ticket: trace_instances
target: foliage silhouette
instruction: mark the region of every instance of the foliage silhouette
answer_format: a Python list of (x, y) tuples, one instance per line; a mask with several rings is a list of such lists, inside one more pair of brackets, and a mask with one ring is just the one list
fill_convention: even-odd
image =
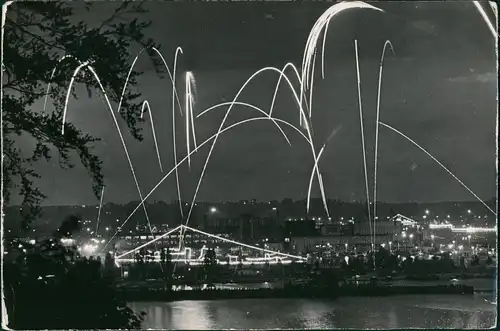
[[(137, 315), (124, 303), (116, 298), (112, 277), (106, 277), (106, 269), (102, 267), (100, 259), (88, 259), (80, 257), (75, 247), (67, 247), (61, 244), (61, 238), (71, 238), (73, 231), (79, 230), (75, 223), (75, 217), (71, 216), (66, 219), (51, 239), (32, 245), (28, 243), (21, 243), (17, 246), (18, 250), (16, 260), (5, 264), (4, 269), (7, 305), (9, 317), (9, 327), (15, 329), (94, 329), (117, 328), (139, 328), (143, 319), (144, 313)], [(109, 256), (104, 264), (109, 266)]]
[[(65, 134), (61, 134), (62, 118), (68, 83), (79, 62), (89, 61), (99, 76), (108, 96), (112, 102), (118, 102), (130, 67), (130, 49), (136, 44), (146, 48), (155, 68), (159, 73), (160, 63), (151, 50), (151, 46), (160, 47), (151, 40), (144, 37), (143, 32), (151, 23), (129, 18), (130, 14), (143, 13), (142, 2), (122, 2), (111, 15), (95, 28), (78, 19), (78, 13), (95, 7), (97, 3), (39, 2), (14, 1), (8, 6), (4, 34), (4, 79), (2, 83), (3, 93), (3, 122), (4, 168), (3, 175), (5, 204), (9, 203), (12, 193), (19, 194), (22, 199), (23, 229), (27, 229), (40, 213), (40, 203), (46, 196), (33, 182), (40, 177), (33, 167), (34, 163), (42, 159), (50, 161), (55, 154), (60, 166), (66, 170), (75, 166), (71, 158), (76, 154), (92, 177), (94, 194), (99, 197), (103, 181), (100, 159), (92, 153), (92, 146), (98, 139), (69, 123), (64, 125)], [(142, 73), (134, 70), (130, 75), (129, 85), (124, 95), (120, 114), (135, 138), (142, 139), (140, 126), (141, 94), (133, 91)], [(98, 81), (89, 73), (80, 72), (74, 81), (85, 86), (90, 95), (99, 89)], [(30, 136), (36, 143), (33, 152), (27, 157), (16, 145), (16, 136)], [(49, 105), (45, 113), (41, 110), (49, 82), (51, 86)], [(60, 62), (61, 56), (72, 55)], [(52, 70), (56, 67), (55, 74), (51, 77)], [(74, 87), (71, 94), (76, 98)]]
[[(98, 139), (69, 123), (64, 124), (64, 136), (61, 132), (63, 112), (68, 84), (74, 71), (80, 62), (88, 62), (97, 73), (111, 102), (118, 103), (130, 67), (129, 54), (134, 45), (145, 47), (156, 71), (160, 73), (160, 61), (151, 50), (152, 45), (159, 48), (151, 39), (144, 38), (144, 30), (151, 24), (129, 16), (145, 12), (141, 2), (122, 2), (99, 26), (91, 26), (77, 17), (84, 10), (98, 10), (93, 3), (44, 2), (16, 2), (10, 4), (7, 11), (4, 33), (3, 98), (2, 102), (3, 132), (3, 193), (7, 205), (14, 194), (22, 197), (22, 229), (26, 231), (41, 212), (40, 203), (46, 197), (34, 182), (41, 176), (34, 170), (34, 163), (40, 160), (52, 161), (54, 154), (63, 170), (74, 167), (73, 156), (77, 156), (92, 178), (94, 193), (98, 198), (103, 185), (102, 162), (91, 150)], [(116, 300), (111, 277), (102, 277), (100, 261), (79, 259), (76, 248), (63, 246), (60, 239), (70, 237), (78, 227), (78, 218), (68, 217), (52, 238), (35, 245), (12, 243), (10, 252), (17, 257), (4, 265), (7, 302), (11, 327), (25, 329), (36, 328), (59, 329), (82, 328), (139, 328), (143, 316), (134, 314), (124, 303)], [(132, 71), (121, 105), (120, 114), (135, 138), (141, 140), (141, 94), (134, 91), (142, 72)], [(95, 90), (100, 96), (99, 85), (94, 76), (82, 70), (75, 78), (75, 84), (84, 84), (90, 97)], [(36, 143), (31, 155), (23, 154), (15, 142), (18, 136), (29, 137)], [(48, 106), (45, 112), (41, 110), (49, 82), (51, 86)], [(71, 92), (73, 97), (77, 97), (74, 87)], [(109, 256), (106, 260), (108, 268), (111, 261)]]

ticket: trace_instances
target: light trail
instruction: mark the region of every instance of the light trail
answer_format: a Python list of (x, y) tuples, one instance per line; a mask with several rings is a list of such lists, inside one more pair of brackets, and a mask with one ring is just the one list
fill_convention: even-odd
[(289, 254), (278, 252), (250, 245), (244, 244), (245, 243), (240, 243), (236, 241), (219, 236), (215, 235), (196, 229), (192, 228), (188, 226), (184, 226), (184, 228), (213, 238), (230, 243), (238, 245), (244, 247), (260, 251), (282, 256), (289, 257), (297, 259), (305, 260), (306, 258)]
[(393, 127), (382, 122), (379, 122), (379, 124), (389, 129), (398, 134), (406, 139), (426, 154), (447, 172), (470, 193), (490, 211), (493, 215), (497, 216), (497, 213), (491, 208), (481, 199), (467, 186), (454, 174), (445, 166), (425, 149), (409, 137)]
[[(363, 158), (364, 172), (366, 191), (368, 218), (369, 223), (371, 224), (371, 219), (370, 202), (368, 180), (367, 168), (366, 157), (366, 152), (364, 130), (364, 120), (362, 108), (361, 89), (361, 82), (359, 64), (359, 58), (358, 51), (357, 40), (355, 40), (355, 51), (356, 65), (357, 81), (358, 99), (360, 122), (361, 135), (362, 145), (362, 154)], [(372, 248), (373, 250), (374, 241), (373, 243), (374, 238), (372, 240)], [(371, 235), (374, 237), (374, 233)]]
[[(194, 99), (192, 93), (191, 86), (194, 85), (194, 77), (191, 71), (187, 71), (185, 77), (185, 106), (186, 118), (185, 122), (186, 128), (186, 137), (187, 153), (189, 156), (190, 150), (190, 126), (191, 126), (193, 137), (195, 148), (196, 146), (196, 140), (194, 127), (193, 112), (193, 107)], [(191, 169), (191, 160), (188, 156), (188, 165)]]
[[(186, 221), (186, 225), (188, 224), (196, 199), (202, 181), (209, 161), (219, 135), (234, 105), (234, 103), (245, 88), (253, 79), (255, 77), (261, 73), (267, 71), (275, 71), (279, 73), (283, 72), (273, 67), (266, 67), (261, 69), (256, 72), (250, 77), (247, 80), (239, 90), (234, 98), (232, 103), (229, 107), (224, 117), (216, 134), (213, 142), (203, 167), (193, 198)], [(309, 140), (311, 143), (311, 150), (312, 150), (314, 159), (316, 160), (316, 153), (312, 141), (312, 137), (309, 128), (308, 131)], [(298, 98), (293, 88), (293, 86), (286, 75), (284, 75), (286, 80), (291, 87), (295, 97)], [(318, 179), (320, 176), (318, 167), (316, 162), (315, 164), (315, 168), (318, 174)], [(303, 113), (302, 105), (301, 107), (300, 105), (301, 113)], [(327, 206), (324, 207), (327, 209)]]
[[(117, 112), (121, 111), (121, 107), (126, 89), (128, 85), (131, 74), (139, 57), (147, 48), (146, 47), (141, 49), (135, 57), (127, 75), (120, 99), (118, 105)], [(173, 85), (173, 87), (177, 101), (180, 108), (180, 103), (179, 99), (170, 69), (166, 63), (162, 55), (155, 47), (151, 47), (151, 49), (157, 53), (161, 58), (163, 62), (165, 68)]]
[[(122, 228), (128, 221), (144, 203), (149, 197), (180, 165), (187, 160), (187, 155), (165, 175), (150, 191), (141, 201), (131, 213), (125, 220), (122, 225)], [(269, 117), (259, 117), (255, 118), (252, 118), (240, 121), (229, 126), (222, 130), (219, 134), (224, 132), (237, 126), (247, 123), (258, 120), (269, 120)], [(198, 151), (202, 147), (216, 137), (217, 134), (214, 134), (199, 145), (190, 153), (192, 154)], [(276, 118), (275, 120), (285, 124), (292, 128), (297, 129), (293, 125), (286, 121)], [(109, 243), (114, 239), (118, 232), (115, 233), (108, 242)]]
[[(278, 128), (283, 135), (289, 145), (291, 146), (291, 143), (288, 137), (273, 117), (272, 117), (263, 110), (252, 104), (247, 103), (243, 102), (234, 102), (235, 105), (239, 105), (251, 108), (256, 110), (268, 117), (269, 120), (273, 121), (273, 122)], [(233, 103), (231, 102), (225, 102), (213, 106), (205, 110), (201, 113), (196, 116), (200, 117), (208, 112), (221, 107), (224, 106), (230, 105)], [(297, 132), (298, 132), (309, 142), (308, 138), (299, 129), (295, 128)]]
[[(308, 189), (308, 193), (307, 195), (308, 197), (311, 196), (312, 184), (314, 177), (314, 166), (313, 169), (311, 173)], [(318, 155), (316, 160), (314, 160), (315, 164), (320, 162), (319, 161), (319, 160), (326, 146), (326, 144), (323, 146), (318, 154)], [(306, 210), (308, 211), (310, 208), (310, 199), (307, 199), (306, 204)]]
[[(133, 253), (163, 238), (176, 231), (180, 229), (182, 225), (180, 225), (169, 231), (157, 237), (150, 241), (131, 250), (116, 257), (116, 259), (118, 259), (122, 258), (122, 257)], [(102, 253), (107, 246), (107, 244), (111, 242), (113, 238), (111, 238), (101, 251)]]
[[(272, 116), (272, 113), (274, 109), (274, 106), (278, 91), (282, 78), (285, 74), (285, 70), (289, 67), (292, 69), (299, 83), (299, 85), (302, 85), (302, 83), (298, 70), (294, 64), (289, 62), (282, 68), (282, 69), (276, 85), (274, 93), (269, 112), (269, 116)], [(300, 110), (300, 104), (298, 104), (299, 110), (300, 125), (302, 122), (302, 118)], [(306, 102), (305, 107), (306, 105), (306, 110), (308, 110), (308, 106)], [(294, 91), (293, 86), (290, 86)], [(296, 99), (294, 100), (298, 103)]]
[[(377, 180), (378, 158), (378, 149), (379, 131), (380, 109), (381, 92), (382, 80), (383, 68), (385, 53), (387, 46), (391, 46), (390, 47), (394, 55), (395, 55), (394, 49), (392, 44), (388, 39), (384, 44), (380, 61), (379, 68), (378, 86), (377, 95), (376, 121), (375, 130), (376, 128), (375, 139), (375, 146), (374, 169), (374, 174), (373, 213), (373, 241), (375, 241), (376, 230), (377, 210)], [(370, 232), (371, 230), (371, 226), (370, 224)]]
[[(261, 252), (268, 253), (280, 256), (288, 257), (302, 260), (306, 260), (306, 258), (289, 254), (274, 251), (250, 245), (242, 243), (206, 232), (183, 225), (180, 225), (175, 228), (150, 241), (122, 254), (118, 255), (115, 259), (122, 259), (123, 257), (133, 253), (169, 235), (174, 232), (179, 231), (184, 231), (188, 230), (202, 234), (213, 238), (240, 246), (260, 251)], [(183, 254), (187, 252), (187, 250), (191, 250), (190, 248), (186, 248), (184, 252), (178, 252), (175, 254)], [(170, 253), (173, 255), (175, 253)]]
[(317, 53), (316, 50), (315, 50), (312, 62), (311, 81), (311, 83), (309, 91), (309, 110), (310, 118), (312, 117), (312, 113), (313, 103), (312, 105), (313, 99), (313, 95), (314, 77), (315, 70), (316, 56)]
[[(176, 135), (175, 120), (175, 102), (174, 95), (175, 87), (172, 91), (172, 131), (173, 146), (174, 164), (178, 164), (177, 157)], [(178, 199), (181, 217), (184, 217), (180, 187), (178, 170), (176, 167), (175, 173)], [(177, 60), (179, 52), (183, 55), (183, 48), (177, 47), (174, 58), (173, 77), (173, 85), (176, 86), (176, 78)]]
[(147, 100), (145, 100), (142, 105), (141, 112), (141, 119), (143, 118), (144, 112), (145, 107), (147, 107), (151, 122), (152, 136), (153, 134), (154, 143), (158, 160), (159, 166), (162, 173), (163, 173), (163, 169), (160, 154), (158, 145), (155, 131), (155, 127), (152, 113), (151, 109)]
[[(127, 147), (118, 123), (109, 99), (105, 90), (98, 76), (93, 67), (84, 62), (79, 66), (76, 69), (71, 79), (70, 83), (68, 87), (68, 91), (64, 108), (62, 122), (62, 134), (64, 134), (64, 130), (65, 120), (69, 99), (69, 97), (75, 78), (81, 69), (85, 67), (90, 70), (97, 82), (103, 94), (109, 110), (112, 116), (114, 124), (119, 136), (134, 180), (141, 202), (143, 199), (142, 194), (135, 172)], [(143, 203), (143, 208), (149, 229), (152, 235), (153, 233), (151, 225), (147, 211), (146, 207)]]
[[(268, 264), (272, 265), (279, 264), (290, 264), (294, 261), (289, 260), (285, 260), (281, 259), (277, 261), (269, 260), (271, 261), (248, 261), (244, 260), (240, 261), (227, 261), (216, 259), (217, 264), (222, 265), (231, 265), (235, 266), (240, 264), (245, 265), (263, 265)], [(179, 263), (179, 262), (194, 266), (199, 266), (205, 263), (196, 259), (172, 259), (172, 262)], [(134, 259), (129, 258), (127, 259), (118, 259), (114, 261), (121, 262), (134, 262)], [(294, 262), (298, 263), (305, 263), (301, 260)], [(157, 262), (161, 262), (157, 259), (153, 259)]]
[[(74, 58), (79, 64), (83, 64), (82, 63), (80, 60), (73, 56), (69, 54), (62, 56), (54, 67), (52, 71), (50, 76), (50, 80), (52, 80), (56, 72), (57, 68), (58, 65), (64, 60), (68, 58)], [(46, 94), (44, 100), (43, 112), (45, 113), (49, 94), (50, 92), (51, 83), (49, 82), (47, 85), (47, 89)]]
[[(351, 2), (343, 2), (335, 4), (326, 10), (318, 19), (311, 30), (306, 43), (302, 63), (302, 83), (300, 97), (300, 101), (301, 105), (305, 92), (309, 87), (312, 79), (311, 66), (313, 62), (314, 53), (316, 52), (318, 40), (322, 31), (325, 27), (323, 38), (323, 44), (324, 45), (327, 35), (329, 21), (342, 12), (351, 9), (370, 9), (383, 12), (381, 9), (360, 1), (353, 1)], [(322, 56), (322, 76), (324, 79), (324, 65), (325, 53), (324, 51), (325, 47), (323, 46)], [(312, 116), (312, 110), (310, 109), (309, 115)]]
[[(488, 17), (485, 11), (481, 5), (479, 1), (473, 1), (473, 3), (476, 8), (488, 27), (494, 38), (495, 42), (496, 43), (497, 43), (498, 37), (498, 33), (497, 31)], [(494, 7), (492, 7), (492, 8), (495, 13), (496, 16), (496, 13)]]
[(104, 191), (104, 186), (103, 184), (100, 199), (100, 200), (98, 212), (96, 226), (96, 232), (95, 230), (96, 235), (98, 234), (98, 230), (100, 219), (101, 210), (102, 206)]

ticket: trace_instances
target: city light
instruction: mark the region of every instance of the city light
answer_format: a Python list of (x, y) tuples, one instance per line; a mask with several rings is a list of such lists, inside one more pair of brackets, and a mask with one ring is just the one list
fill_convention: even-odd
[(217, 212), (217, 208), (213, 207), (211, 207), (210, 210), (211, 213), (216, 213)]
[(427, 209), (425, 211), (426, 216), (427, 215), (431, 212)]

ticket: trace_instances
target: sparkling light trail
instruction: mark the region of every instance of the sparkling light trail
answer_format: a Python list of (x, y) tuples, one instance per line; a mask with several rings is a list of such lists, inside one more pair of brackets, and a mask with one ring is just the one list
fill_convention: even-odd
[(398, 130), (393, 127), (382, 122), (379, 122), (379, 124), (389, 129), (398, 134), (406, 139), (421, 150), (426, 154), (440, 166), (447, 172), (459, 183), (468, 191), (480, 202), (493, 214), (497, 217), (497, 213), (492, 209), (481, 199), (467, 186), (454, 174), (438, 160), (425, 149), (418, 144), (410, 138)]
[(152, 113), (151, 109), (147, 100), (145, 100), (142, 105), (141, 112), (141, 119), (143, 118), (144, 112), (145, 107), (147, 107), (151, 122), (152, 136), (153, 134), (154, 143), (157, 155), (159, 166), (162, 173), (163, 169), (158, 145), (155, 131), (155, 127)]
[[(83, 64), (82, 63), (80, 60), (73, 56), (69, 54), (62, 56), (58, 61), (56, 65), (53, 69), (50, 76), (50, 80), (52, 80), (56, 72), (58, 65), (63, 61), (68, 58), (72, 58), (76, 60), (79, 64)], [(47, 85), (47, 89), (46, 94), (44, 100), (43, 112), (45, 113), (47, 104), (48, 98), (50, 91), (51, 84), (50, 81)]]
[[(199, 114), (198, 113), (197, 117), (201, 117), (202, 116), (210, 111), (214, 110), (221, 107), (230, 105), (232, 104), (239, 105), (251, 108), (256, 110), (268, 117), (269, 120), (273, 121), (273, 122), (278, 128), (283, 135), (289, 145), (291, 146), (291, 143), (288, 137), (281, 127), (274, 118), (269, 115), (263, 110), (262, 109), (255, 106), (255, 105), (243, 102), (225, 102), (213, 106), (209, 108), (208, 108)], [(309, 142), (308, 138), (298, 129), (296, 130)]]
[[(313, 167), (311, 174), (308, 188), (308, 192), (307, 196), (309, 197), (311, 196), (312, 184), (314, 177), (314, 172), (315, 168)], [(315, 164), (318, 164), (321, 156), (324, 151), (326, 144), (324, 144), (317, 156), (317, 158), (318, 159), (314, 160)], [(310, 208), (310, 199), (307, 199), (306, 204), (306, 210), (309, 210)]]
[(100, 200), (98, 212), (96, 224), (96, 232), (95, 230), (96, 235), (98, 234), (98, 230), (100, 219), (101, 210), (102, 206), (104, 191), (104, 186), (103, 184), (100, 199)]
[[(371, 224), (371, 217), (369, 192), (368, 179), (366, 159), (366, 152), (364, 130), (364, 120), (362, 108), (361, 89), (361, 82), (359, 64), (359, 58), (358, 51), (357, 40), (355, 40), (355, 51), (356, 65), (357, 81), (358, 99), (359, 113), (361, 133), (362, 147), (363, 164), (364, 168), (364, 172), (366, 191), (368, 218), (369, 223)], [(372, 251), (374, 243), (372, 240)]]
[[(290, 67), (293, 71), (300, 85), (302, 85), (302, 83), (298, 70), (294, 64), (289, 62), (282, 69), (276, 85), (274, 93), (269, 112), (269, 116), (272, 116), (273, 111), (275, 102), (279, 88), (282, 79), (285, 74), (285, 70)], [(300, 109), (300, 105), (296, 99), (295, 100), (298, 104), (300, 123), (302, 122), (302, 118)], [(305, 107), (306, 105), (306, 110), (308, 110), (308, 106), (306, 102)], [(289, 87), (293, 89), (293, 86), (289, 85), (291, 86)]]
[[(177, 58), (179, 53), (183, 54), (183, 48), (177, 47), (174, 58), (173, 81), (174, 89), (172, 89), (172, 132), (173, 146), (174, 164), (178, 164), (177, 157), (176, 133), (175, 124), (175, 102), (174, 97), (176, 81)], [(175, 173), (177, 189), (178, 199), (181, 217), (184, 217), (180, 187), (178, 170), (176, 167)]]
[[(248, 84), (258, 75), (263, 72), (268, 71), (276, 71), (281, 74), (283, 72), (273, 67), (266, 67), (259, 70), (252, 75), (247, 80), (242, 86), (237, 93), (228, 109), (222, 121), (216, 134), (207, 157), (204, 164), (193, 198), (186, 221), (186, 226), (189, 222), (196, 199), (202, 181), (212, 153), (216, 143), (219, 135), (223, 129), (223, 127), (233, 107), (239, 96)], [(312, 142), (312, 138), (310, 130), (308, 128), (308, 136), (311, 143), (311, 150), (312, 150), (314, 159), (316, 160), (316, 153)], [(285, 79), (292, 88), (292, 90), (297, 100), (298, 98), (293, 87), (293, 86), (286, 75), (284, 75)], [(319, 178), (320, 176), (318, 167), (316, 162), (315, 167)], [(300, 105), (301, 112), (303, 115), (303, 110), (301, 104)], [(327, 207), (325, 204), (325, 208), (327, 211)], [(182, 245), (182, 240), (180, 244)]]
[[(125, 92), (129, 82), (130, 76), (137, 61), (140, 56), (147, 48), (143, 48), (138, 53), (134, 59), (132, 65), (131, 65), (126, 79), (123, 87), (122, 92), (117, 109), (117, 112), (120, 112)], [(163, 64), (169, 76), (169, 78), (173, 85), (173, 89), (175, 90), (175, 94), (179, 107), (180, 108), (181, 108), (179, 99), (173, 79), (170, 69), (166, 63), (161, 53), (154, 47), (150, 48), (157, 53), (161, 58), (163, 62)]]
[[(125, 153), (139, 196), (142, 202), (143, 199), (142, 194), (135, 172), (127, 147), (118, 123), (114, 112), (109, 99), (105, 90), (101, 82), (99, 77), (95, 71), (92, 66), (88, 65), (88, 62), (84, 62), (76, 68), (70, 81), (67, 94), (63, 113), (62, 122), (62, 134), (64, 134), (64, 130), (65, 120), (67, 109), (69, 101), (69, 96), (71, 92), (75, 79), (81, 69), (86, 68), (92, 73), (98, 84), (103, 94), (110, 113), (113, 119), (114, 124), (117, 131)], [(153, 234), (153, 232), (145, 204), (142, 204), (148, 226), (150, 230), (151, 234)]]
[[(324, 28), (322, 58), (322, 77), (324, 78), (325, 47), (324, 46), (328, 30), (328, 27), (330, 20), (340, 13), (350, 9), (370, 9), (382, 12), (384, 11), (376, 7), (360, 1), (352, 1), (350, 2), (343, 2), (335, 4), (326, 10), (318, 19), (311, 30), (307, 40), (302, 62), (302, 83), (300, 97), (300, 101), (301, 105), (306, 90), (310, 87), (314, 72), (312, 72), (311, 67), (314, 61), (313, 60), (317, 47), (318, 40)], [(312, 109), (309, 109), (310, 118), (312, 115)]]
[[(185, 122), (187, 155), (191, 154), (190, 153), (190, 126), (191, 126), (193, 137), (195, 148), (196, 146), (196, 142), (194, 126), (193, 115), (193, 108), (194, 98), (192, 93), (191, 86), (194, 85), (194, 77), (191, 71), (187, 71), (185, 77), (185, 109), (186, 117)], [(188, 156), (188, 165), (191, 169), (191, 160)]]
[[(149, 197), (181, 164), (187, 160), (187, 155), (165, 175), (150, 191), (139, 203), (136, 207), (127, 218), (126, 218), (121, 227), (123, 227), (128, 221), (144, 203)], [(259, 117), (255, 118), (251, 118), (244, 120), (240, 121), (229, 126), (222, 130), (219, 134), (221, 134), (226, 131), (240, 125), (251, 122), (259, 120), (269, 120), (269, 117)], [(214, 134), (199, 145), (195, 149), (191, 151), (191, 154), (195, 153), (199, 149), (216, 137), (217, 134)], [(299, 131), (295, 126), (286, 121), (274, 117), (274, 120), (285, 124)], [(116, 231), (109, 241), (113, 240), (118, 233)]]
[(391, 42), (388, 39), (384, 44), (380, 61), (379, 68), (378, 86), (377, 95), (376, 121), (375, 144), (374, 170), (374, 174), (373, 213), (373, 232), (370, 224), (370, 231), (372, 234), (373, 239), (372, 244), (374, 243), (375, 239), (376, 230), (377, 210), (377, 186), (378, 152), (379, 129), (380, 109), (381, 91), (382, 81), (383, 67), (386, 49), (389, 45), (394, 55), (395, 54), (393, 46)]
[[(488, 27), (493, 36), (495, 40), (496, 43), (498, 38), (498, 33), (496, 29), (493, 25), (493, 24), (488, 17), (485, 11), (481, 5), (479, 1), (473, 1), (473, 3), (476, 8)], [(493, 2), (489, 2), (492, 6), (492, 8), (496, 15), (496, 12), (493, 6), (494, 6)]]

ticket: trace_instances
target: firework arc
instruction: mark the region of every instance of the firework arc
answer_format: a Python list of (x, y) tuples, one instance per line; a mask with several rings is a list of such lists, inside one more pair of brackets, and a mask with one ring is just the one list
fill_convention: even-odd
[(394, 49), (392, 44), (388, 39), (384, 44), (380, 61), (379, 68), (378, 86), (377, 93), (376, 119), (375, 131), (375, 145), (374, 168), (374, 175), (373, 198), (373, 232), (371, 222), (370, 225), (370, 230), (372, 233), (372, 247), (374, 243), (374, 238), (376, 231), (377, 209), (377, 182), (378, 160), (378, 153), (379, 133), (380, 111), (381, 96), (382, 80), (383, 69), (385, 54), (387, 47), (391, 47), (390, 48), (394, 56), (395, 54)]
[[(383, 12), (383, 10), (363, 2), (355, 1), (333, 5), (316, 21), (309, 35), (304, 52), (302, 63), (301, 72), (291, 63), (287, 63), (281, 70), (273, 67), (262, 68), (250, 76), (241, 87), (231, 102), (226, 102), (215, 105), (195, 116), (194, 111), (196, 84), (193, 73), (189, 71), (185, 72), (184, 107), (180, 101), (176, 87), (177, 59), (184, 52), (179, 46), (175, 52), (172, 72), (169, 68), (163, 56), (156, 48), (152, 48), (162, 60), (172, 84), (172, 117), (174, 164), (171, 170), (162, 177), (146, 196), (143, 195), (135, 174), (134, 168), (112, 107), (99, 78), (89, 61), (83, 62), (77, 60), (79, 64), (71, 77), (64, 107), (61, 131), (63, 135), (70, 93), (76, 77), (81, 70), (85, 69), (91, 72), (98, 83), (110, 111), (124, 150), (141, 201), (123, 223), (122, 227), (142, 206), (151, 233), (153, 234), (145, 202), (154, 191), (175, 171), (177, 193), (181, 215), (184, 219), (178, 170), (179, 166), (186, 161), (190, 169), (192, 155), (207, 143), (212, 143), (199, 178), (184, 225), (178, 229), (181, 231), (180, 242), (181, 247), (193, 209), (202, 182), (210, 159), (220, 134), (239, 125), (259, 120), (266, 120), (274, 123), (289, 145), (292, 143), (279, 124), (286, 125), (298, 132), (310, 146), (314, 164), (309, 181), (306, 209), (309, 213), (312, 185), (315, 176), (318, 181), (325, 212), (329, 217), (329, 213), (322, 174), (319, 169), (319, 161), (327, 146), (328, 140), (317, 153), (313, 139), (312, 111), (313, 105), (314, 74), (318, 48), (317, 44), (322, 33), (321, 64), (322, 79), (325, 77), (325, 45), (330, 20), (347, 9), (368, 9)], [(378, 148), (378, 126), (382, 125), (391, 129), (413, 143), (418, 147), (422, 148), (399, 131), (380, 122), (380, 101), (383, 60), (388, 46), (394, 52), (391, 42), (387, 40), (383, 48), (379, 74), (375, 151), (373, 228), (369, 203), (370, 199), (366, 158), (366, 149), (364, 136), (363, 113), (361, 99), (361, 82), (359, 66), (358, 43), (355, 39), (356, 72), (358, 91), (359, 116), (361, 129), (362, 149), (366, 191), (372, 246), (373, 246), (376, 224), (377, 170)], [(254, 105), (238, 100), (245, 88), (259, 75), (268, 71), (279, 73), (268, 113)], [(292, 93), (299, 110), (299, 127), (272, 116), (279, 87), (284, 78)], [(198, 144), (195, 132), (195, 119), (223, 106), (228, 106), (217, 131), (209, 138)], [(184, 122), (186, 138), (186, 156), (179, 161), (177, 157), (176, 128), (176, 103), (181, 116), (185, 116)], [(243, 106), (259, 111), (264, 117), (252, 117), (225, 127), (226, 122), (234, 106)], [(164, 172), (156, 135), (156, 128), (148, 100), (142, 103), (141, 119), (147, 106), (150, 117), (153, 137), (160, 170)], [(132, 72), (138, 58), (146, 49), (142, 49), (135, 58), (131, 66), (116, 110), (120, 111), (127, 86)], [(285, 71), (290, 68), (300, 86), (295, 88)], [(455, 176), (436, 159), (424, 150), (432, 158), (473, 194), (478, 200), (482, 201)], [(45, 110), (50, 88), (48, 84), (44, 106)], [(60, 62), (72, 56), (64, 56), (58, 61)], [(116, 236), (117, 231), (108, 243)], [(55, 67), (51, 75), (55, 75)]]

